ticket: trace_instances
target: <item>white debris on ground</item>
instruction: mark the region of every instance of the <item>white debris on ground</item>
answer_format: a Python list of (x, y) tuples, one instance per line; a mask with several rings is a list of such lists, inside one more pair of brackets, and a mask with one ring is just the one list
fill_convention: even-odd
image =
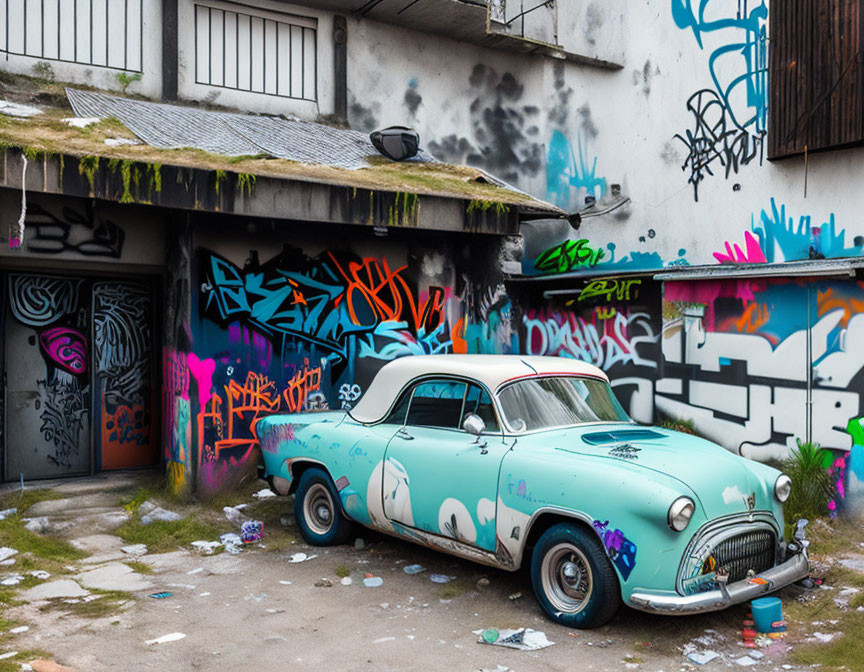
[(19, 104), (4, 100), (0, 100), (0, 114), (22, 118), (28, 118), (43, 114), (42, 110), (34, 107)]
[(275, 497), (278, 495), (268, 488), (265, 488), (258, 491), (251, 496), (254, 498), (261, 499)]
[(181, 520), (183, 516), (175, 512), (164, 509), (159, 506), (148, 513), (142, 516), (140, 520), (141, 524), (146, 525), (150, 524), (156, 521), (171, 522)]
[(0, 561), (4, 561), (10, 558), (19, 552), (15, 549), (7, 547), (0, 547)]
[(532, 651), (546, 648), (555, 644), (547, 638), (544, 632), (534, 630), (530, 628), (510, 629), (500, 629), (489, 628), (472, 632), (478, 635), (477, 643), (512, 648), (525, 651)]
[(71, 118), (65, 118), (61, 119), (61, 122), (66, 124), (71, 127), (82, 129), (87, 127), (100, 121), (100, 118), (96, 117), (73, 117)]
[(302, 552), (297, 552), (288, 557), (288, 562), (294, 564), (307, 561), (314, 559), (318, 557), (317, 555), (308, 555)]
[(9, 516), (14, 514), (17, 513), (17, 508), (12, 507), (14, 508), (11, 508), (0, 511), (0, 520), (3, 520)]
[(135, 556), (139, 556), (147, 554), (147, 546), (144, 544), (136, 544), (132, 545), (121, 547), (121, 552), (130, 555)]
[(700, 665), (703, 665), (721, 656), (720, 654), (712, 650), (694, 650), (688, 653), (685, 653), (685, 656), (692, 661)]
[(145, 644), (150, 645), (167, 643), (177, 641), (185, 638), (187, 636), (183, 633), (175, 632), (153, 639), (145, 641)]

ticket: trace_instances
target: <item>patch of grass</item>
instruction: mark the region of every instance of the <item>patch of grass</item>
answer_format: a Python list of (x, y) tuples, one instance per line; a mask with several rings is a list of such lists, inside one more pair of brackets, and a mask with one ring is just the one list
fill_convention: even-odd
[(34, 489), (26, 489), (22, 491), (19, 489), (8, 492), (0, 496), (0, 510), (5, 510), (11, 508), (17, 508), (19, 516), (33, 505), (41, 501), (61, 499), (64, 496), (48, 488), (38, 488)]
[(142, 561), (127, 561), (124, 563), (134, 571), (140, 574), (152, 574), (153, 570), (151, 566), (143, 562)]
[(50, 601), (41, 607), (39, 611), (63, 611), (84, 618), (102, 618), (117, 613), (129, 602), (134, 601), (134, 595), (121, 591), (114, 591), (92, 590), (90, 594), (101, 596), (97, 599), (70, 603), (61, 598)]
[(224, 530), (224, 526), (220, 527), (212, 522), (190, 516), (176, 521), (156, 521), (144, 526), (139, 519), (129, 520), (113, 532), (129, 544), (146, 544), (149, 553), (166, 552), (188, 547), (192, 541), (201, 540), (216, 540)]
[(804, 644), (797, 647), (791, 652), (790, 657), (793, 662), (803, 665), (813, 665), (826, 672), (845, 670), (861, 669), (860, 665), (864, 657), (864, 614), (856, 612), (849, 612), (837, 626), (839, 632), (837, 637), (829, 643), (822, 643)]
[(351, 575), (351, 570), (347, 565), (341, 564), (335, 568), (334, 572), (337, 577), (341, 578), (345, 578)]
[(821, 518), (812, 521), (806, 528), (807, 537), (810, 541), (810, 554), (814, 556), (829, 556), (833, 557), (848, 552), (862, 552), (859, 544), (864, 543), (864, 526), (839, 517), (833, 520)]
[(88, 554), (76, 548), (64, 540), (56, 538), (43, 536), (26, 529), (21, 522), (19, 516), (14, 516), (0, 522), (0, 545), (10, 547), (18, 550), (20, 554), (30, 553), (37, 558), (62, 562), (71, 562), (85, 558)]
[(40, 659), (51, 660), (55, 657), (50, 653), (42, 649), (29, 649), (24, 651), (20, 651), (16, 656), (6, 659), (0, 660), (0, 672), (20, 672), (22, 663)]

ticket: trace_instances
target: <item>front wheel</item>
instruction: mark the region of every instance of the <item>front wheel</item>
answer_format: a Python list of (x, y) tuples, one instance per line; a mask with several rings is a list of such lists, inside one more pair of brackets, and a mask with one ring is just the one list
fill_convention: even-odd
[(548, 615), (556, 622), (569, 627), (582, 629), (595, 628), (603, 625), (613, 618), (620, 604), (620, 590), (616, 574), (597, 536), (580, 526), (568, 523), (561, 523), (550, 528), (540, 537), (533, 550), (531, 566), (532, 581), (536, 597)]
[(326, 546), (342, 544), (349, 538), (352, 532), (353, 524), (342, 512), (339, 502), (338, 493), (329, 476), (323, 469), (310, 468), (301, 475), (295, 495), (294, 514), (304, 540), (311, 545)]

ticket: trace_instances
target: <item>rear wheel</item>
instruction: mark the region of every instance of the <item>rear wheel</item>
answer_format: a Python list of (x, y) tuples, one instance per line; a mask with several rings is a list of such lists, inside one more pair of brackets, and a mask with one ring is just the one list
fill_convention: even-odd
[(532, 556), (531, 573), (535, 594), (542, 607), (553, 620), (565, 626), (584, 629), (602, 626), (614, 617), (620, 604), (620, 591), (616, 574), (597, 536), (578, 525), (562, 523), (552, 527), (542, 535), (535, 546)]
[(352, 534), (353, 524), (342, 512), (339, 502), (338, 493), (329, 476), (324, 470), (317, 468), (310, 468), (301, 475), (295, 495), (294, 514), (304, 540), (310, 544), (321, 546), (337, 545), (345, 542)]

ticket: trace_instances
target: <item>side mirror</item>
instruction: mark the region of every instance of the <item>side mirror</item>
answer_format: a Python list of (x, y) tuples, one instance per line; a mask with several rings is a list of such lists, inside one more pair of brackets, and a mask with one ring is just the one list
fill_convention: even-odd
[(469, 414), (465, 416), (461, 427), (467, 432), (478, 437), (486, 430), (486, 426), (484, 420), (475, 414)]

